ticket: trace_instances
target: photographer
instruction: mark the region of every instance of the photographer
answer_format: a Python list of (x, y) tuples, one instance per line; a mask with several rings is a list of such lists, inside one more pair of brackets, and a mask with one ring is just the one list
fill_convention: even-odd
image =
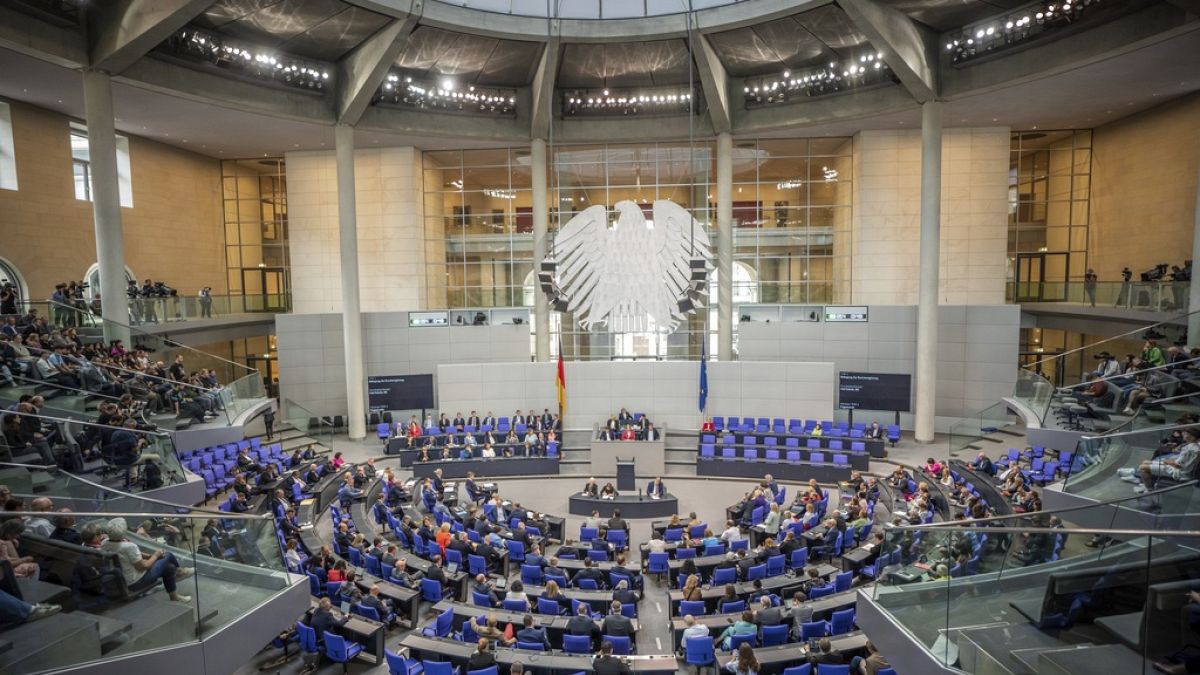
[(141, 301), (139, 298), (140, 293), (136, 281), (128, 279), (126, 292), (129, 302), (128, 304), (131, 322), (134, 326), (143, 322), (143, 310)]
[(1130, 296), (1132, 272), (1127, 265), (1121, 270), (1122, 282), (1114, 307), (1123, 306), (1129, 306), (1131, 300)]
[(155, 298), (158, 294), (154, 285), (151, 279), (146, 279), (140, 291), (142, 306), (143, 320), (148, 323), (151, 322), (158, 324), (157, 310), (156, 308), (157, 304)]
[(1083, 289), (1091, 307), (1095, 307), (1096, 303), (1096, 292), (1098, 277), (1094, 270), (1089, 268), (1084, 276)]
[(199, 293), (199, 303), (201, 311), (201, 318), (212, 318), (212, 296), (211, 287), (206, 286), (201, 289)]

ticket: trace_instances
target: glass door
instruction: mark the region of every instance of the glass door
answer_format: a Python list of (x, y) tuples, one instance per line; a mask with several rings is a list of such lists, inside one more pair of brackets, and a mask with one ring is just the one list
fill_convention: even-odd
[(287, 290), (287, 268), (259, 267), (242, 270), (242, 286), (246, 305), (245, 312), (284, 312), (289, 311)]
[(1018, 253), (1016, 259), (1016, 274), (1015, 281), (1017, 302), (1053, 302), (1067, 300), (1067, 281), (1069, 269), (1069, 253), (1036, 252), (1036, 253)]

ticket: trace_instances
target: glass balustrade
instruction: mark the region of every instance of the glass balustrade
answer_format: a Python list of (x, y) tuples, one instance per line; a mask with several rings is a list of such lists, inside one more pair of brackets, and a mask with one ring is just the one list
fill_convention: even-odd
[[(21, 582), (21, 591), (62, 607), (62, 612), (30, 624), (10, 624), (0, 628), (0, 642), (11, 642), (12, 647), (0, 660), (7, 663), (25, 652), (27, 642), (41, 640), (54, 644), (52, 653), (37, 655), (38, 670), (59, 669), (200, 640), (238, 620), (297, 581), (287, 571), (273, 519), (268, 515), (239, 514), (181, 506), (107, 488), (101, 484), (59, 470), (29, 465), (0, 464), (0, 483), (10, 486), (16, 498), (25, 501), (24, 531), (18, 536), (22, 553), (31, 556), (38, 569), (17, 568), (17, 578), (42, 579), (34, 586)], [(146, 571), (122, 564), (118, 556), (131, 551), (144, 557), (137, 567), (169, 568), (170, 582), (145, 578)], [(11, 480), (21, 472), (30, 477), (28, 483)], [(20, 661), (13, 672), (22, 672)], [(173, 597), (167, 583), (174, 585)]]
[(1132, 281), (1127, 283), (1119, 282), (1097, 282), (1092, 289), (1082, 281), (1062, 282), (1008, 282), (1006, 286), (1006, 300), (1010, 303), (1052, 303), (1095, 307), (1099, 309), (1108, 308), (1118, 308), (1160, 312), (1183, 312), (1188, 308), (1189, 281), (1180, 282), (1167, 280), (1152, 282)]
[(949, 453), (953, 454), (964, 450), (986, 437), (1007, 426), (1013, 422), (1013, 416), (1008, 412), (1006, 403), (1001, 402), (988, 407), (976, 414), (962, 419), (951, 426), (948, 432), (949, 440)]
[[(1053, 670), (1067, 648), (1075, 663), (1104, 664), (1091, 672), (1153, 672), (1150, 663), (1181, 649), (1194, 633), (1181, 609), (1188, 605), (1200, 610), (1200, 596), (1187, 596), (1199, 587), (1195, 576), (1200, 567), (1200, 533), (1169, 530), (1171, 521), (1164, 515), (1145, 514), (1146, 529), (1077, 528), (1075, 522), (1115, 522), (1136, 498), (1060, 512), (1013, 516), (966, 523), (886, 528), (880, 555), (885, 561), (875, 586), (866, 592), (908, 634), (938, 659), (967, 673), (1080, 672), (1072, 669)], [(1157, 494), (1165, 506), (1191, 508), (1190, 495), (1197, 491), (1190, 485)]]

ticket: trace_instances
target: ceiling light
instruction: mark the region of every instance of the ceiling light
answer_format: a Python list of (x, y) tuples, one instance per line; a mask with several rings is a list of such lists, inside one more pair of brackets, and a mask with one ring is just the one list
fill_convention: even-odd
[(443, 78), (441, 81), (441, 88), (447, 91), (451, 91), (454, 89), (455, 85), (454, 81), (449, 78)]

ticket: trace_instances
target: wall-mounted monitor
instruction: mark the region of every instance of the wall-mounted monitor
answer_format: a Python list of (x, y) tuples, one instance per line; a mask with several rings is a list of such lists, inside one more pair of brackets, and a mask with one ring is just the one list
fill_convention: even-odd
[(849, 372), (839, 372), (839, 409), (854, 409), (907, 412), (911, 410), (911, 374)]
[(367, 376), (368, 408), (370, 412), (435, 409), (433, 374), (407, 375)]
[(445, 326), (449, 324), (449, 312), (409, 312), (408, 317), (410, 327)]
[(868, 306), (824, 306), (824, 320), (827, 322), (864, 322), (868, 321)]

